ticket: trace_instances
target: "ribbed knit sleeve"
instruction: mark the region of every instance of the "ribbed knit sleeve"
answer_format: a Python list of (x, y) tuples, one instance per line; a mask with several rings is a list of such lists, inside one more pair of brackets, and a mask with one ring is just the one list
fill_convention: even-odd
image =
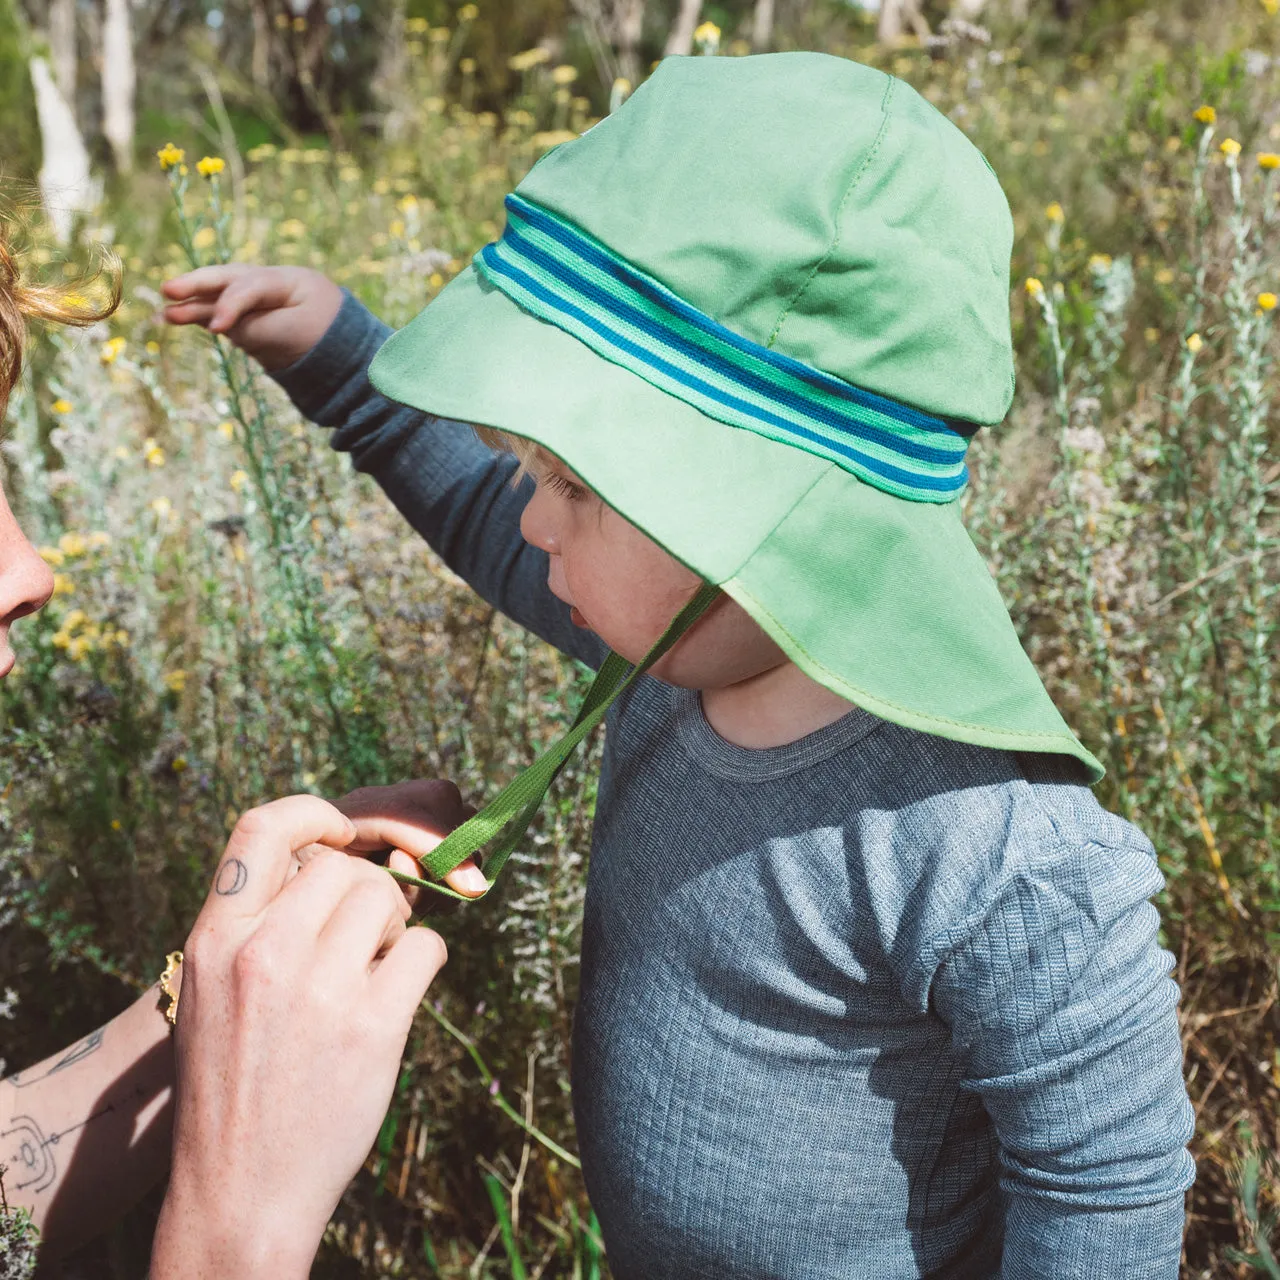
[(1195, 1173), (1186, 1145), (1194, 1127), (1183, 1079), (1171, 956), (1157, 945), (1158, 915), (1148, 899), (1163, 883), (1152, 856), (1135, 831), (1132, 844), (1067, 846), (1027, 858), (1010, 873), (979, 920), (943, 959), (932, 984), (932, 1005), (948, 1025), (963, 1072), (961, 1088), (978, 1093), (997, 1133), (1006, 1211), (1002, 1280), (1094, 1280), (1105, 1275), (1130, 1280), (1176, 1280), (1184, 1219), (1183, 1196)]
[(341, 309), (320, 342), (296, 362), (272, 375), (304, 416), (319, 425), (333, 428), (332, 447), (350, 454), (357, 469), (371, 474), (402, 514), (444, 560), (488, 602), (564, 652), (593, 666), (602, 660), (605, 648), (596, 637), (572, 625), (567, 607), (547, 588), (548, 560), (546, 553), (525, 543), (519, 531), (520, 516), (529, 497), (531, 480), (512, 488), (515, 459), (496, 455), (480, 442), (469, 425), (423, 413), (383, 397), (369, 382), (367, 368), (391, 331), (348, 292)]

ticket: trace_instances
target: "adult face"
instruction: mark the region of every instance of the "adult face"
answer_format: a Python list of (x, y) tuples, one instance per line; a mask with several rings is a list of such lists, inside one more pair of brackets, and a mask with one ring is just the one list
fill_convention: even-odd
[(53, 588), (53, 573), (20, 529), (0, 488), (0, 679), (8, 674), (17, 659), (11, 646), (10, 631), (15, 621), (39, 610), (50, 598)]

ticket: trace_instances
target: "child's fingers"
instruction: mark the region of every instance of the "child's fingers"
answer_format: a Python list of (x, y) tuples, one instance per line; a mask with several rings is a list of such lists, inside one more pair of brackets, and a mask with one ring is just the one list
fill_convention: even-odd
[(223, 264), (199, 268), (162, 283), (161, 290), (165, 297), (175, 302), (198, 297), (213, 298), (230, 284), (237, 277), (254, 269), (245, 264)]
[(213, 316), (208, 325), (210, 332), (221, 333), (229, 331), (246, 315), (255, 311), (270, 311), (287, 305), (291, 298), (291, 285), (274, 272), (252, 272), (234, 279), (217, 297)]
[(207, 325), (214, 313), (214, 303), (207, 301), (192, 300), (168, 305), (164, 308), (163, 315), (166, 322), (175, 325), (183, 325), (192, 324)]

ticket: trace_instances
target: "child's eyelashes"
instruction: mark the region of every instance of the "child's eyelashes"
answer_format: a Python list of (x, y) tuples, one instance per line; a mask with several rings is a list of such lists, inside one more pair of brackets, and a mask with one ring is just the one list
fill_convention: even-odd
[(571, 502), (579, 501), (587, 497), (589, 492), (585, 487), (577, 484), (557, 472), (546, 472), (540, 477), (540, 481), (554, 492)]

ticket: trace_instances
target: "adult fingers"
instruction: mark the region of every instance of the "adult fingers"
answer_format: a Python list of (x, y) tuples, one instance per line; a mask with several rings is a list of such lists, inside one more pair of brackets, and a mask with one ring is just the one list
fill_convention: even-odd
[(234, 907), (240, 915), (259, 913), (280, 894), (295, 863), (295, 852), (315, 842), (341, 849), (354, 837), (354, 826), (338, 809), (315, 796), (301, 795), (269, 803), (245, 814), (236, 825), (215, 875), (207, 906)]
[(370, 979), (371, 995), (386, 1019), (396, 1021), (407, 1035), (415, 1012), (430, 984), (447, 960), (447, 948), (442, 938), (432, 930), (424, 927), (409, 928), (378, 964)]
[[(382, 871), (367, 865), (358, 869), (366, 874), (356, 876), (335, 907), (320, 935), (322, 956), (319, 962), (322, 967), (331, 967), (339, 971), (348, 970), (358, 961), (362, 972), (402, 937), (410, 914), (409, 906), (393, 880)], [(356, 867), (348, 866), (348, 873), (355, 871)]]

